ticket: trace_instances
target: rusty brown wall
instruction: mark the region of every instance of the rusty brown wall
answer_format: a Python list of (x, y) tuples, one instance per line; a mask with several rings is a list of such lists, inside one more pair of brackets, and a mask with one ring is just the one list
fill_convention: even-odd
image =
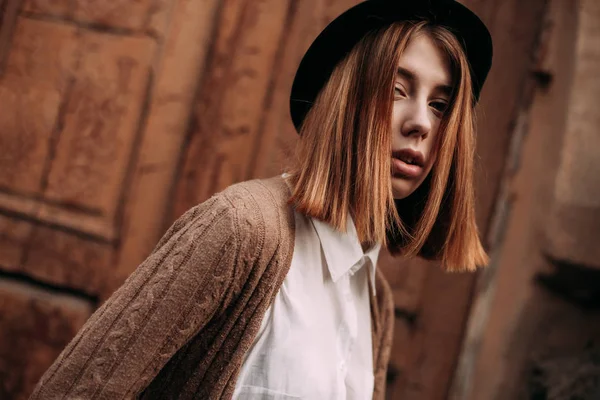
[(600, 399), (600, 258), (598, 253), (600, 236), (600, 196), (600, 151), (599, 147), (600, 109), (593, 104), (600, 93), (600, 48), (598, 40), (600, 21), (600, 3), (592, 0), (550, 0), (547, 7), (533, 71), (536, 85), (520, 107), (521, 111), (504, 176), (493, 231), (495, 243), (491, 266), (481, 277), (476, 293), (452, 394), (453, 399), (488, 400), (521, 399)]
[[(289, 118), (287, 98), (296, 67), (308, 45), (326, 23), (358, 0), (112, 0), (0, 0), (0, 196), (0, 398), (26, 398), (35, 382), (94, 309), (144, 259), (174, 217), (228, 185), (249, 178), (271, 176), (281, 171), (297, 139)], [(442, 399), (447, 396), (463, 341), (476, 275), (446, 275), (436, 265), (418, 260), (403, 262), (383, 253), (381, 266), (393, 286), (397, 317), (388, 393), (390, 399)], [(495, 64), (482, 97), (479, 129), (478, 216), (483, 236), (487, 237), (491, 215), (497, 204), (508, 151), (526, 91), (545, 5), (545, 0), (466, 0), (486, 21), (495, 40)]]
[[(164, 211), (163, 201), (173, 180), (171, 164), (176, 166), (205, 47), (190, 50), (197, 41), (204, 42), (210, 33), (213, 14), (210, 8), (186, 2), (143, 0), (138, 1), (2, 0), (0, 4), (0, 288), (0, 399), (26, 398), (41, 375), (102, 300), (112, 291), (149, 251), (162, 227)], [(203, 18), (209, 23), (197, 25)]]

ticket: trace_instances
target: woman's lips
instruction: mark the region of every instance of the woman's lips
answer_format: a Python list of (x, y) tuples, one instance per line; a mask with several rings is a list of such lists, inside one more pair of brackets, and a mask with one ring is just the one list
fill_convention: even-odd
[(420, 175), (422, 171), (422, 167), (418, 165), (409, 164), (401, 160), (396, 158), (392, 158), (392, 172), (395, 177), (405, 177), (416, 178)]

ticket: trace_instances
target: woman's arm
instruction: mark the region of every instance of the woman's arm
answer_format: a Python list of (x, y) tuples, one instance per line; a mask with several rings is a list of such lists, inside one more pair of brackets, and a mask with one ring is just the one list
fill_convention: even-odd
[(202, 329), (213, 316), (226, 306), (221, 301), (231, 284), (240, 242), (239, 228), (235, 210), (227, 199), (217, 195), (204, 203), (191, 209), (175, 222), (159, 242), (152, 253), (111, 297), (94, 313), (41, 379), (30, 399), (85, 398), (104, 398), (117, 399), (134, 397), (145, 389), (173, 354)]

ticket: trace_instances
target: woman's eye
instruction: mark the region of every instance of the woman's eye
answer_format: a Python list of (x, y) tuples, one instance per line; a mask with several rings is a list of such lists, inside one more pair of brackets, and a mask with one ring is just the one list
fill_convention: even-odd
[(394, 89), (394, 94), (397, 96), (405, 96), (405, 94), (404, 90), (400, 87), (396, 86)]
[(438, 113), (443, 114), (446, 112), (448, 105), (448, 104), (444, 102), (437, 101), (435, 102), (430, 103), (430, 106), (435, 109)]

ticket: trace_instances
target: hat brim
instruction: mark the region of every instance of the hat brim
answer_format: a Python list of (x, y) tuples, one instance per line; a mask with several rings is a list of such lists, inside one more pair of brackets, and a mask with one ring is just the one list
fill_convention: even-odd
[(470, 65), (474, 97), (477, 102), (483, 85), (491, 66), (493, 52), (491, 35), (486, 27), (476, 14), (461, 4), (453, 0), (369, 0), (352, 7), (335, 19), (318, 35), (305, 54), (296, 73), (290, 97), (290, 109), (292, 120), (298, 132), (307, 113), (310, 109), (318, 94), (329, 78), (335, 67), (368, 32), (388, 25), (394, 22), (413, 20), (426, 20), (449, 29), (459, 39)]

